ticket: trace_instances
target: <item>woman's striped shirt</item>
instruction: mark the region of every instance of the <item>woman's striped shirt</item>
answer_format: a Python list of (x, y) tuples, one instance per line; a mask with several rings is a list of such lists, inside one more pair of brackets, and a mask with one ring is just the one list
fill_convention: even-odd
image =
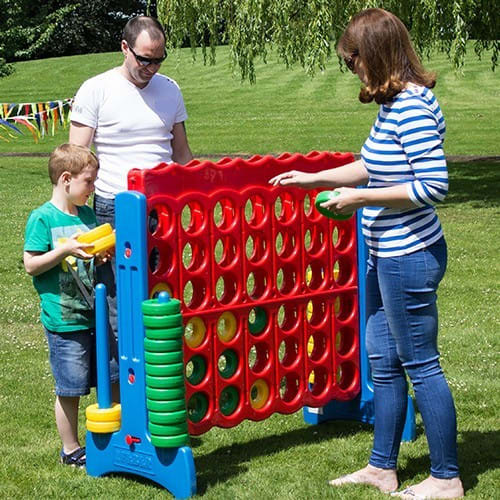
[(368, 138), (361, 149), (361, 157), (369, 175), (368, 188), (388, 187), (402, 183), (406, 184), (409, 197), (415, 203), (415, 208), (401, 209), (378, 207), (364, 207), (362, 215), (362, 228), (370, 253), (382, 257), (389, 257), (408, 254), (428, 246), (437, 241), (442, 235), (441, 226), (433, 205), (443, 200), (448, 190), (447, 166), (442, 146), (445, 132), (445, 121), (436, 98), (428, 88), (411, 84), (408, 88), (397, 95), (389, 102), (380, 106), (379, 112)]

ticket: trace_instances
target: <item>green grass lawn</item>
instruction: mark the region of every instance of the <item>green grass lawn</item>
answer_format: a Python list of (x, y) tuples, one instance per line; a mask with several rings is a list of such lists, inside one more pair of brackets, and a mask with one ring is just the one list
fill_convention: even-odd
[[(368, 133), (377, 111), (376, 104), (362, 105), (357, 98), (359, 79), (351, 73), (340, 73), (336, 59), (325, 72), (311, 79), (299, 68), (287, 70), (271, 56), (269, 64), (258, 63), (256, 86), (240, 82), (239, 76), (232, 76), (229, 68), (227, 49), (222, 47), (218, 49), (217, 65), (205, 67), (200, 60), (193, 64), (189, 50), (182, 50), (169, 56), (160, 70), (175, 79), (182, 88), (189, 116), (187, 126), (190, 143), (195, 156), (230, 153), (259, 154), (318, 150), (359, 151)], [(495, 131), (496, 115), (500, 105), (498, 90), (498, 74), (491, 72), (487, 53), (481, 62), (469, 53), (463, 76), (457, 75), (444, 55), (437, 55), (426, 65), (440, 75), (435, 91), (447, 121), (446, 153), (452, 155), (490, 155), (499, 153)], [(120, 53), (107, 53), (16, 63), (16, 73), (0, 80), (0, 102), (23, 102), (42, 101), (72, 97), (85, 79), (120, 64), (122, 57)], [(0, 142), (0, 152), (13, 151), (49, 152), (58, 144), (67, 140), (67, 131), (61, 130), (54, 138), (46, 138), (38, 145), (34, 144), (30, 134), (7, 143)]]
[[(3, 333), (0, 339), (0, 357), (3, 369), (0, 383), (0, 497), (4, 498), (139, 498), (144, 499), (165, 498), (166, 491), (143, 479), (118, 476), (96, 479), (57, 464), (60, 445), (53, 419), (53, 386), (35, 291), (22, 266), (23, 231), (28, 212), (51, 197), (45, 158), (0, 158), (0, 297), (0, 321)], [(499, 241), (498, 162), (450, 163), (450, 194), (438, 209), (449, 244), (449, 267), (440, 289), (440, 348), (444, 367), (456, 401), (459, 433), (459, 456), (467, 498), (496, 499), (500, 480), (498, 451), (500, 447), (498, 363)], [(287, 72), (279, 65), (258, 66), (256, 87), (230, 77), (225, 52), (219, 52), (216, 68), (190, 63), (188, 51), (182, 51), (178, 60), (173, 55), (162, 69), (182, 85), (190, 117), (187, 128), (194, 154), (255, 153), (320, 150), (359, 150), (376, 113), (376, 106), (361, 106), (356, 97), (357, 82), (351, 74), (340, 74), (335, 66), (312, 81), (298, 69)], [(368, 487), (326, 488), (326, 480), (365, 465), (372, 442), (372, 427), (352, 422), (335, 422), (313, 427), (304, 424), (300, 412), (290, 416), (274, 415), (261, 423), (245, 422), (231, 430), (213, 429), (192, 441), (200, 497), (210, 499), (257, 498), (268, 499), (365, 499), (388, 498)], [(488, 61), (468, 60), (463, 78), (456, 75), (440, 55), (428, 64), (442, 75), (436, 91), (448, 122), (447, 154), (499, 155), (495, 125), (498, 106), (497, 75), (490, 72)], [(1, 102), (15, 102), (70, 97), (84, 79), (121, 62), (118, 53), (18, 63), (16, 74), (0, 81)], [(429, 465), (427, 445), (420, 418), (417, 414), (417, 441), (403, 444), (400, 459), (400, 480), (405, 486), (425, 478)], [(64, 131), (35, 145), (29, 136), (0, 144), (0, 152), (47, 152), (68, 137)], [(82, 399), (82, 408), (94, 402), (94, 395)], [(81, 426), (83, 438), (84, 418), (82, 411)]]

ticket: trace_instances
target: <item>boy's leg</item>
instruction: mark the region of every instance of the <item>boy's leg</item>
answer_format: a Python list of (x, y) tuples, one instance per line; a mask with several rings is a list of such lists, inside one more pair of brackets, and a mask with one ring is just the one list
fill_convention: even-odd
[(68, 455), (80, 447), (78, 436), (78, 423), (79, 397), (74, 397), (56, 396), (55, 407), (55, 414), (56, 424), (63, 446), (63, 452)]

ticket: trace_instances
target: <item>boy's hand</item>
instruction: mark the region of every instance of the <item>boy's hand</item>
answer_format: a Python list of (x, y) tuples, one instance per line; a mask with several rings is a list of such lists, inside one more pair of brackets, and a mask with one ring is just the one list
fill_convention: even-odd
[(104, 264), (109, 261), (111, 261), (115, 254), (115, 249), (114, 247), (107, 250), (96, 255), (95, 256), (95, 263), (96, 265), (100, 265)]
[(91, 259), (95, 256), (86, 252), (85, 253), (85, 249), (93, 246), (92, 244), (79, 242), (77, 238), (81, 233), (76, 233), (70, 237), (64, 242), (62, 246), (67, 256), (71, 255), (78, 258), (85, 259)]

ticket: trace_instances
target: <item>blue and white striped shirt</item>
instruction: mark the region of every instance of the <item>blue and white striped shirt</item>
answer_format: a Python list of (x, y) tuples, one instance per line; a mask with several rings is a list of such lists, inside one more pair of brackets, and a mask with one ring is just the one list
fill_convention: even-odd
[(362, 160), (369, 174), (368, 188), (388, 187), (402, 183), (406, 184), (409, 197), (415, 203), (415, 208), (401, 209), (378, 207), (364, 207), (362, 215), (362, 228), (370, 253), (382, 257), (389, 257), (408, 254), (428, 246), (440, 239), (442, 235), (441, 224), (432, 205), (443, 200), (448, 190), (448, 178), (446, 161), (442, 147), (445, 131), (445, 121), (436, 98), (428, 88), (411, 84), (408, 88), (397, 95), (388, 103), (381, 105), (377, 118), (361, 151)]

